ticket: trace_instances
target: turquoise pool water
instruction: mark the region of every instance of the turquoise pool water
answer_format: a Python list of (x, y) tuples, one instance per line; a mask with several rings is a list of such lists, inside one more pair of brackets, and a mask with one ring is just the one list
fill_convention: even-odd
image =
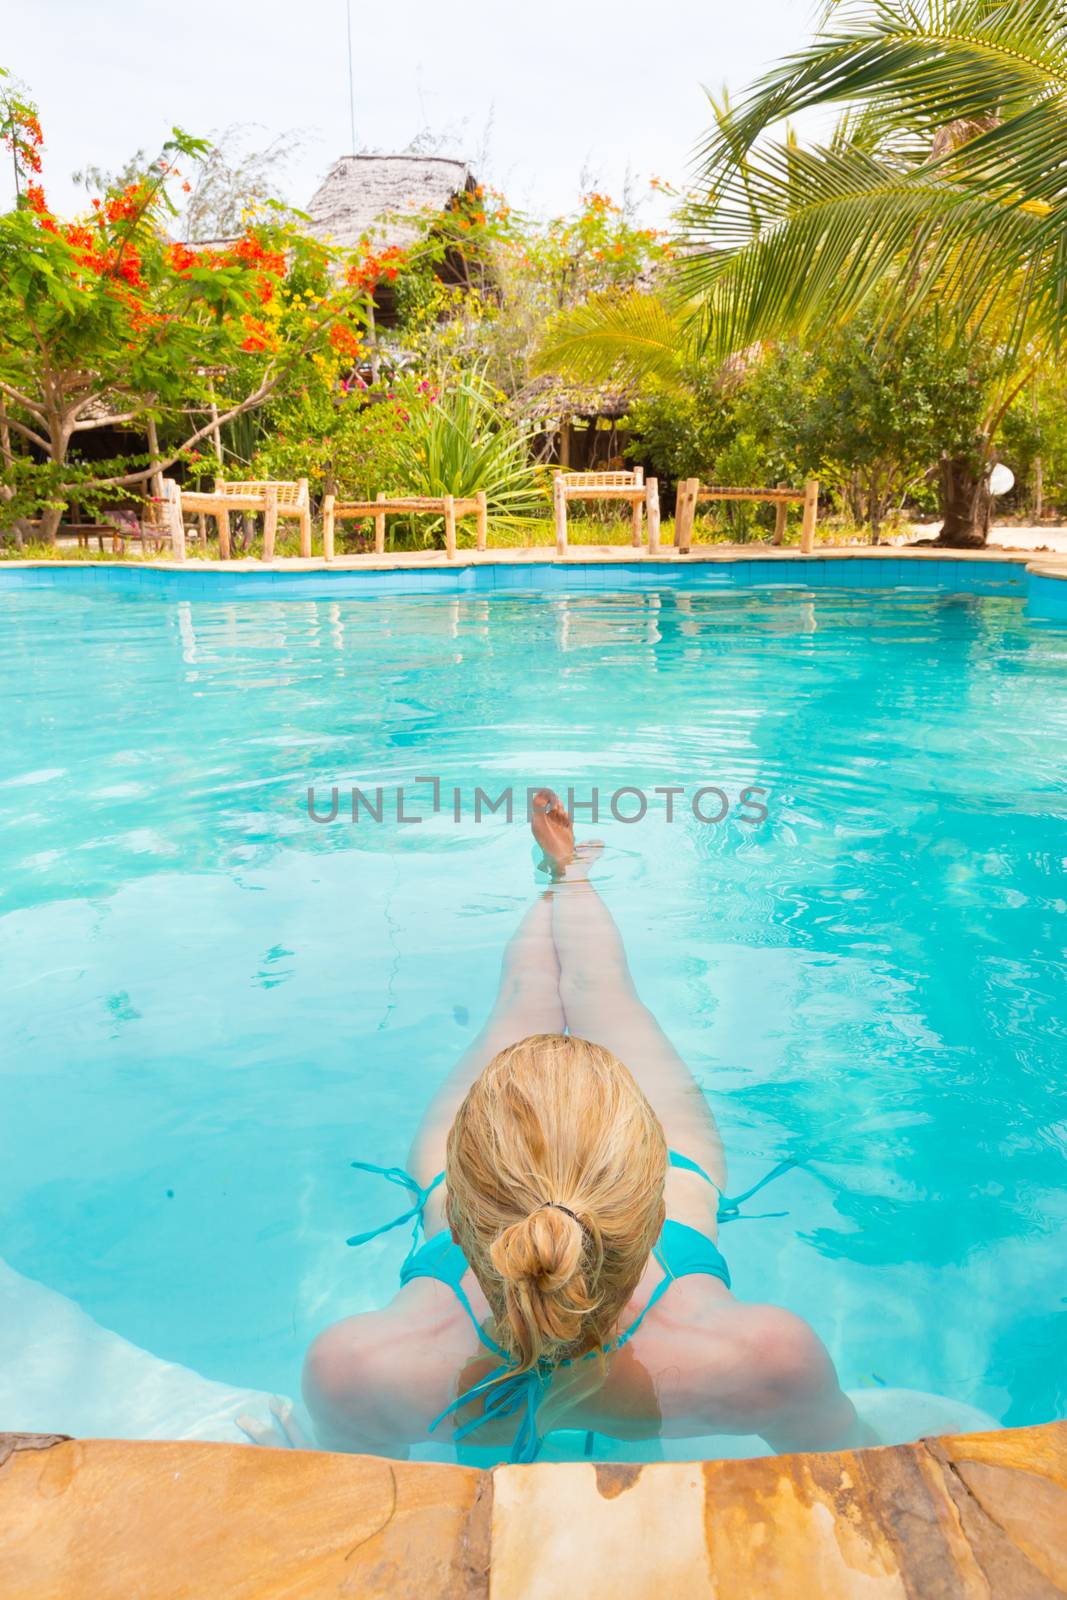
[[(740, 1296), (777, 1300), (812, 1320), (850, 1387), (910, 1386), (971, 1403), (1014, 1425), (1067, 1412), (1064, 1228), (1067, 1216), (1064, 966), (1064, 773), (1067, 768), (1067, 628), (1028, 621), (1018, 599), (910, 593), (700, 591), (262, 601), (0, 588), (0, 990), (0, 1258), (140, 1347), (236, 1386), (296, 1393), (302, 1350), (321, 1325), (388, 1297), (406, 1241), (392, 1235), (355, 1254), (343, 1240), (394, 1213), (391, 1195), (349, 1168), (352, 1157), (401, 1162), (425, 1100), (478, 1027), (494, 993), (499, 952), (536, 886), (523, 827), (472, 815), (473, 790), (544, 780), (607, 798), (622, 785), (769, 789), (765, 823), (700, 824), (685, 801), (669, 826), (659, 797), (638, 825), (601, 814), (602, 889), (625, 934), (639, 988), (691, 1063), (723, 1127), (736, 1191), (786, 1155), (803, 1159), (754, 1209), (787, 1214), (729, 1226), (722, 1237)], [(305, 792), (408, 786), (411, 824), (310, 821)], [(81, 1383), (76, 1360), (56, 1350), (56, 1384)], [(106, 1432), (111, 1398), (103, 1382), (88, 1403)], [(447, 805), (432, 816), (424, 775), (440, 777)]]

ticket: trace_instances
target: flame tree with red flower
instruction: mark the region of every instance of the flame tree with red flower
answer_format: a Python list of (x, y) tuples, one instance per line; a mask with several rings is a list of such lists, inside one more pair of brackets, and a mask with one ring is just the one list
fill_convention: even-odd
[[(257, 408), (321, 349), (355, 357), (364, 289), (338, 278), (330, 252), (276, 211), (248, 226), (242, 236), (221, 246), (191, 247), (169, 238), (167, 225), (177, 212), (167, 191), (210, 147), (177, 129), (147, 176), (95, 199), (86, 215), (68, 221), (53, 214), (41, 178), (41, 131), (31, 104), (11, 95), (0, 99), (0, 136), (11, 154), (16, 176), (16, 205), (0, 217), (0, 446), (9, 501), (19, 466), (35, 475), (39, 536), (53, 540), (66, 504), (72, 497), (134, 494), (193, 451), (216, 427)], [(80, 457), (86, 436), (96, 428), (126, 426), (149, 440), (148, 453), (97, 475)], [(217, 402), (218, 424), (209, 411)]]

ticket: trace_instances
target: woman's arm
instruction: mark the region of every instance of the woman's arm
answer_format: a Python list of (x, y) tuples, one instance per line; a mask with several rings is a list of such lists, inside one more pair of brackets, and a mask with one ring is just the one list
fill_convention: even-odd
[[(385, 1309), (352, 1316), (330, 1325), (314, 1340), (305, 1357), (302, 1385), (303, 1397), (322, 1449), (371, 1453), (404, 1459), (412, 1442), (427, 1441), (429, 1425), (455, 1398), (459, 1376), (475, 1351), (470, 1321), (450, 1287), (428, 1278), (407, 1284)], [(488, 1311), (474, 1285), (471, 1296), (477, 1311)]]
[(305, 1358), (302, 1380), (302, 1396), (313, 1423), (317, 1442), (321, 1449), (345, 1452), (363, 1452), (403, 1459), (409, 1454), (405, 1428), (395, 1402), (397, 1330), (389, 1313), (370, 1312), (347, 1318), (330, 1326), (313, 1341)]
[(747, 1305), (725, 1297), (716, 1304), (715, 1318), (694, 1330), (685, 1361), (690, 1406), (700, 1425), (718, 1433), (758, 1434), (775, 1452), (846, 1449), (878, 1443), (871, 1430), (860, 1421), (850, 1400), (843, 1392), (830, 1354), (809, 1324), (789, 1311), (771, 1305)]

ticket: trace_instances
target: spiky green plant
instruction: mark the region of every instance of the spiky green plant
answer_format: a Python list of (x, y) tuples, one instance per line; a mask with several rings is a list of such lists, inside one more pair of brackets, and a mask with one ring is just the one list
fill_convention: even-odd
[(436, 394), (427, 392), (425, 384), (399, 397), (408, 407), (404, 428), (398, 433), (396, 451), (397, 486), (414, 494), (470, 497), (482, 491), (486, 492), (490, 518), (501, 524), (520, 524), (545, 513), (549, 490), (542, 471), (532, 461), (530, 449), (532, 428), (509, 417), (482, 376), (475, 373), (458, 382), (450, 382)]

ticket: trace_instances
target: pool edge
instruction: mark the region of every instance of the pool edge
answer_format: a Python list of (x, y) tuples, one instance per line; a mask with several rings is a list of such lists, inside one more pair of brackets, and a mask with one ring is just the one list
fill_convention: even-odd
[(111, 562), (6, 560), (0, 563), (0, 591), (27, 588), (87, 593), (127, 593), (193, 600), (266, 599), (345, 599), (413, 595), (444, 598), (494, 595), (533, 598), (568, 592), (646, 591), (652, 589), (887, 589), (948, 594), (1001, 594), (1025, 599), (1030, 615), (1047, 620), (1067, 620), (1067, 558), (1011, 550), (946, 551), (932, 548), (862, 547), (803, 553), (759, 547), (652, 555), (623, 547), (591, 547), (563, 558), (535, 550), (463, 552), (451, 563), (436, 551), (385, 557), (358, 557), (327, 564), (322, 559), (224, 562)]
[(0, 1528), (5, 1529), (5, 1600), (122, 1600), (135, 1592), (169, 1600), (194, 1594), (278, 1596), (354, 1593), (371, 1600), (400, 1593), (530, 1600), (576, 1591), (586, 1600), (682, 1593), (688, 1598), (751, 1594), (770, 1600), (817, 1592), (823, 1600), (869, 1593), (1018, 1596), (1060, 1592), (1067, 1575), (1067, 1421), (1020, 1429), (924, 1439), (909, 1445), (825, 1454), (637, 1466), (582, 1463), (479, 1469), (355, 1456), (187, 1442), (82, 1441), (3, 1435), (14, 1447), (0, 1458)]

